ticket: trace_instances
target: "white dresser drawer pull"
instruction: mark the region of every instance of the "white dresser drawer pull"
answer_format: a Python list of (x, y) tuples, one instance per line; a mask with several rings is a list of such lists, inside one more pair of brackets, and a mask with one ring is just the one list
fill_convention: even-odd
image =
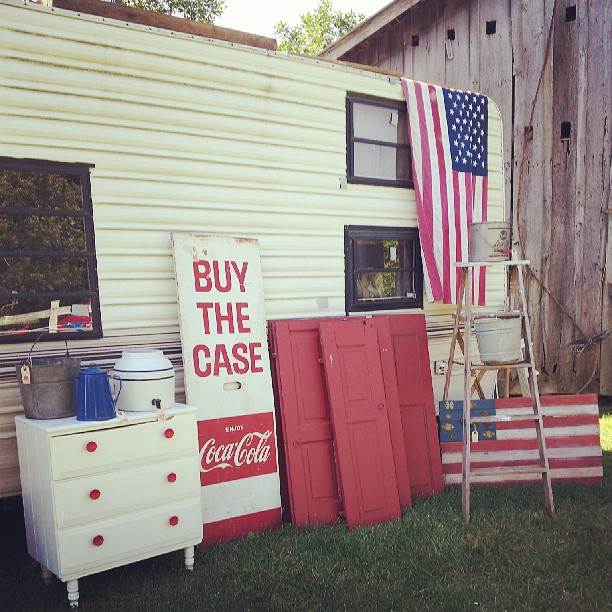
[(167, 480), (169, 483), (173, 483), (176, 482), (177, 478), (177, 477), (176, 473), (172, 472), (167, 475)]
[(174, 435), (174, 430), (170, 428), (169, 428), (164, 431), (164, 435), (167, 439), (171, 439)]
[(95, 441), (91, 441), (86, 444), (86, 448), (87, 452), (93, 453), (94, 452), (97, 450), (97, 444)]
[(179, 520), (178, 516), (173, 516), (169, 518), (169, 523), (171, 526), (175, 526), (178, 525), (179, 521)]
[(101, 493), (99, 489), (92, 489), (89, 494), (89, 496), (92, 500), (96, 500), (100, 498), (101, 494)]
[(96, 535), (93, 539), (92, 541), (93, 545), (98, 547), (102, 545), (104, 543), (104, 539), (102, 535)]

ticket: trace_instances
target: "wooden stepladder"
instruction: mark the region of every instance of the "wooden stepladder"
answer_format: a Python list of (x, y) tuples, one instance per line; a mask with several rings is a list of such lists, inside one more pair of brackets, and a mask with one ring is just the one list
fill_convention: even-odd
[[(447, 401), (456, 344), (458, 344), (463, 354), (464, 376), (462, 453), (462, 508), (464, 517), (467, 522), (470, 516), (470, 488), (472, 476), (483, 475), (536, 474), (541, 476), (544, 490), (545, 506), (552, 516), (555, 512), (548, 456), (543, 428), (543, 419), (532, 345), (531, 330), (527, 309), (523, 272), (529, 261), (515, 260), (496, 262), (459, 262), (455, 264), (461, 270), (461, 278), (445, 383), (443, 399)], [(503, 310), (507, 313), (519, 310), (525, 352), (520, 362), (491, 365), (473, 362), (471, 349), (472, 325), (479, 314), (472, 311), (472, 272), (482, 266), (503, 266), (508, 268), (510, 280), (510, 290)], [(534, 419), (539, 453), (539, 461), (538, 465), (497, 467), (493, 468), (470, 468), (471, 430), (473, 424)], [(534, 415), (494, 416), (471, 417), (471, 397), (476, 390), (480, 397), (484, 397), (480, 384), (482, 376), (487, 370), (506, 370), (508, 382), (510, 370), (515, 369), (520, 373), (525, 372)]]

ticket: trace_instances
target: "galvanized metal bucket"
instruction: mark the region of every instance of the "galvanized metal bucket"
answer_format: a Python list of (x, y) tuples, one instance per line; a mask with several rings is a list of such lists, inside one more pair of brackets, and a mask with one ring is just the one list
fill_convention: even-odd
[(77, 407), (73, 378), (79, 374), (80, 368), (80, 360), (69, 356), (55, 356), (49, 357), (28, 358), (26, 362), (16, 365), (17, 374), (25, 416), (32, 419), (51, 419), (68, 417), (76, 415)]
[(522, 321), (520, 313), (495, 313), (475, 318), (474, 323), (477, 341), (481, 359), (483, 364), (492, 365), (515, 363), (522, 360), (521, 339), (521, 331)]
[(469, 227), (469, 241), (468, 260), (471, 262), (482, 262), (503, 261), (509, 259), (511, 242), (510, 239), (511, 231), (511, 226), (510, 222), (485, 222), (481, 223), (472, 223)]

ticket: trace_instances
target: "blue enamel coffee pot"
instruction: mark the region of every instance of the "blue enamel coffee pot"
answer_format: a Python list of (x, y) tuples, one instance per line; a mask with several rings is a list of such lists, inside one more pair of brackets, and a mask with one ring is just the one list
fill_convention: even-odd
[(107, 372), (104, 371), (95, 364), (91, 364), (88, 368), (82, 370), (74, 380), (77, 402), (77, 420), (82, 421), (102, 421), (111, 419), (116, 417), (115, 408), (116, 398), (113, 398), (111, 391)]

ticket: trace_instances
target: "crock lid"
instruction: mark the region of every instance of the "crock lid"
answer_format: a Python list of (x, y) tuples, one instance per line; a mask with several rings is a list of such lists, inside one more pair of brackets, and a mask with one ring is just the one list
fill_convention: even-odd
[(127, 357), (150, 358), (155, 358), (164, 357), (164, 354), (162, 350), (154, 349), (141, 348), (139, 349), (129, 349), (122, 351), (122, 358)]

